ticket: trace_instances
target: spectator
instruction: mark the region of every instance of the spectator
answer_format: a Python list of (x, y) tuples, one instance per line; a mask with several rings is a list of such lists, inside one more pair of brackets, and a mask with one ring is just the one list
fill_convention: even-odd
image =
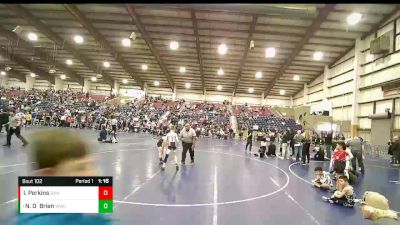
[(360, 201), (361, 206), (360, 208), (364, 218), (372, 221), (371, 225), (400, 225), (399, 219), (395, 211), (390, 210), (389, 203), (388, 199), (382, 195), (376, 192), (370, 192), (368, 191), (364, 193), (361, 203)]
[(330, 176), (329, 172), (323, 171), (322, 167), (317, 167), (314, 169), (315, 179), (312, 180), (312, 183), (315, 187), (327, 190), (331, 189), (333, 187), (333, 183), (330, 177)]
[(354, 137), (354, 139), (350, 140), (347, 144), (348, 147), (350, 147), (351, 152), (353, 156), (351, 163), (352, 163), (352, 168), (354, 172), (357, 172), (356, 167), (356, 162), (358, 162), (358, 165), (361, 169), (361, 173), (364, 174), (364, 167), (362, 155), (363, 155), (364, 147), (363, 143), (361, 141), (358, 137)]

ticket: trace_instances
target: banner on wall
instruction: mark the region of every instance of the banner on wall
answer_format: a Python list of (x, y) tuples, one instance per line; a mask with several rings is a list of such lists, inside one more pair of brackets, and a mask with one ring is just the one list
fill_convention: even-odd
[[(324, 100), (326, 101), (323, 101), (319, 104), (311, 105), (310, 108), (310, 114), (313, 115), (325, 115), (327, 116), (332, 115), (332, 103), (328, 101)], [(329, 115), (326, 115), (327, 114)]]
[(129, 89), (131, 90), (126, 90), (120, 91), (120, 94), (123, 96), (131, 97), (133, 98), (140, 99), (144, 99), (145, 97), (145, 92), (143, 90)]

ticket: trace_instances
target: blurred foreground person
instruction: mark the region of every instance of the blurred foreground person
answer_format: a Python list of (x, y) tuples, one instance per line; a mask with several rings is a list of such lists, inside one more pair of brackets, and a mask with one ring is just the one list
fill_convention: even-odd
[(364, 193), (360, 208), (364, 218), (372, 221), (371, 225), (399, 225), (400, 223), (399, 219), (395, 211), (390, 210), (389, 203), (388, 199), (382, 195), (376, 192), (370, 192), (368, 191)]
[[(31, 159), (36, 162), (35, 166), (35, 175), (40, 176), (97, 176), (93, 159), (89, 154), (89, 149), (82, 139), (76, 134), (67, 131), (59, 130), (43, 130), (35, 133), (32, 138), (31, 148)], [(11, 221), (10, 225), (98, 225), (96, 224), (108, 225), (112, 224), (111, 219), (101, 214), (94, 214), (64, 213), (52, 214), (48, 213), (36, 214), (18, 214), (16, 218)]]

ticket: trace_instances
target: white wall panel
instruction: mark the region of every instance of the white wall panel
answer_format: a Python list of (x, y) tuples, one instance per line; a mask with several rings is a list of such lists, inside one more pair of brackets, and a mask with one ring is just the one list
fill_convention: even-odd
[(359, 107), (360, 116), (368, 116), (373, 114), (373, 103), (367, 103), (365, 104), (360, 104)]
[(371, 129), (371, 119), (365, 118), (360, 118), (359, 121), (359, 128), (364, 129)]
[(332, 98), (331, 98), (328, 100), (332, 103), (332, 107), (337, 107), (352, 104), (352, 100), (353, 94), (351, 93), (349, 94), (343, 95)]
[(352, 90), (353, 90), (354, 82), (349, 82), (338, 86), (335, 86), (331, 88), (329, 88), (329, 96), (335, 96), (341, 94), (347, 93)]
[(392, 109), (392, 100), (387, 100), (383, 101), (380, 101), (376, 102), (376, 113), (384, 113), (386, 108)]
[(323, 83), (321, 83), (312, 87), (309, 87), (308, 93), (312, 93), (323, 89)]
[(336, 85), (340, 83), (342, 83), (346, 81), (352, 80), (353, 79), (354, 71), (355, 70), (351, 71), (342, 75), (336, 77), (330, 80), (329, 85), (330, 86)]
[(323, 99), (323, 91), (320, 91), (309, 95), (309, 102), (311, 102)]
[(332, 114), (333, 120), (343, 121), (350, 120), (351, 120), (352, 114), (352, 110), (351, 105), (350, 107), (336, 108), (332, 110)]
[(371, 101), (379, 100), (383, 98), (383, 93), (381, 89), (381, 87), (377, 87), (369, 89), (360, 91), (359, 95), (358, 96), (358, 102), (362, 102)]
[(400, 129), (400, 116), (396, 116), (394, 119), (394, 129), (398, 129), (396, 130)]

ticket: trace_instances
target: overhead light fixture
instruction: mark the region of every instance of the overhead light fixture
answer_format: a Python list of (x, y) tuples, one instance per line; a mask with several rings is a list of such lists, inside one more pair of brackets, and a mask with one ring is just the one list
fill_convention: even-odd
[(253, 93), (254, 91), (254, 89), (253, 88), (249, 88), (248, 91), (249, 93)]
[(320, 59), (321, 61), (323, 57), (323, 53), (318, 51), (319, 52), (315, 52), (313, 56), (313, 59), (319, 61)]
[(300, 80), (300, 76), (298, 75), (294, 75), (293, 78), (294, 81), (299, 81)]
[(66, 74), (65, 76), (64, 74), (59, 77), (63, 80), (67, 79), (66, 78)]
[(148, 69), (148, 65), (144, 64), (141, 66), (142, 70), (147, 70)]
[(362, 17), (362, 14), (357, 12), (353, 12), (355, 13), (350, 13), (352, 14), (348, 15), (347, 19), (347, 23), (350, 25), (354, 25), (360, 22)]
[(227, 52), (227, 48), (226, 44), (220, 44), (218, 47), (218, 53), (221, 55), (225, 55)]
[(103, 65), (105, 68), (109, 68), (110, 67), (110, 63), (108, 61), (104, 61), (103, 64)]
[(217, 74), (220, 75), (224, 75), (224, 71), (221, 67), (219, 70), (218, 68)]
[(280, 95), (285, 95), (285, 90), (280, 90)]
[(154, 81), (154, 86), (159, 86), (160, 85), (159, 81)]
[(186, 68), (182, 66), (181, 66), (179, 70), (180, 73), (185, 73), (186, 72)]
[(222, 90), (222, 86), (221, 85), (217, 85), (217, 90)]
[(122, 45), (126, 47), (130, 47), (131, 45), (131, 40), (127, 38), (123, 38), (125, 39), (122, 39)]
[(29, 32), (27, 35), (27, 38), (31, 41), (37, 41), (38, 40), (38, 36), (34, 33), (33, 32)]
[(92, 76), (91, 79), (91, 81), (95, 82), (96, 80), (97, 82), (97, 78), (94, 76)]
[(52, 74), (53, 74), (57, 71), (54, 69), (49, 69), (49, 73)]
[(30, 73), (30, 77), (35, 78), (36, 76), (36, 74), (34, 73)]
[(6, 66), (5, 69), (6, 72), (10, 71), (12, 68), (10, 66)]
[(79, 35), (75, 35), (74, 37), (74, 41), (78, 44), (82, 44), (83, 42), (83, 37)]
[(67, 65), (72, 65), (73, 63), (74, 62), (70, 59), (67, 59), (66, 62)]
[(275, 48), (271, 47), (270, 48), (266, 48), (265, 53), (266, 58), (271, 58), (275, 57), (276, 52)]
[(175, 41), (171, 41), (173, 42), (170, 42), (170, 49), (173, 50), (177, 50), (179, 47), (179, 43)]
[(255, 78), (262, 78), (262, 73), (263, 72), (259, 71), (257, 73), (256, 71)]
[(128, 80), (127, 79), (123, 79), (122, 82), (123, 84), (127, 84), (128, 82)]
[(0, 71), (0, 75), (3, 76), (7, 75), (6, 74), (6, 72), (4, 71)]
[(191, 89), (191, 83), (185, 83), (185, 88), (189, 89), (190, 87)]

